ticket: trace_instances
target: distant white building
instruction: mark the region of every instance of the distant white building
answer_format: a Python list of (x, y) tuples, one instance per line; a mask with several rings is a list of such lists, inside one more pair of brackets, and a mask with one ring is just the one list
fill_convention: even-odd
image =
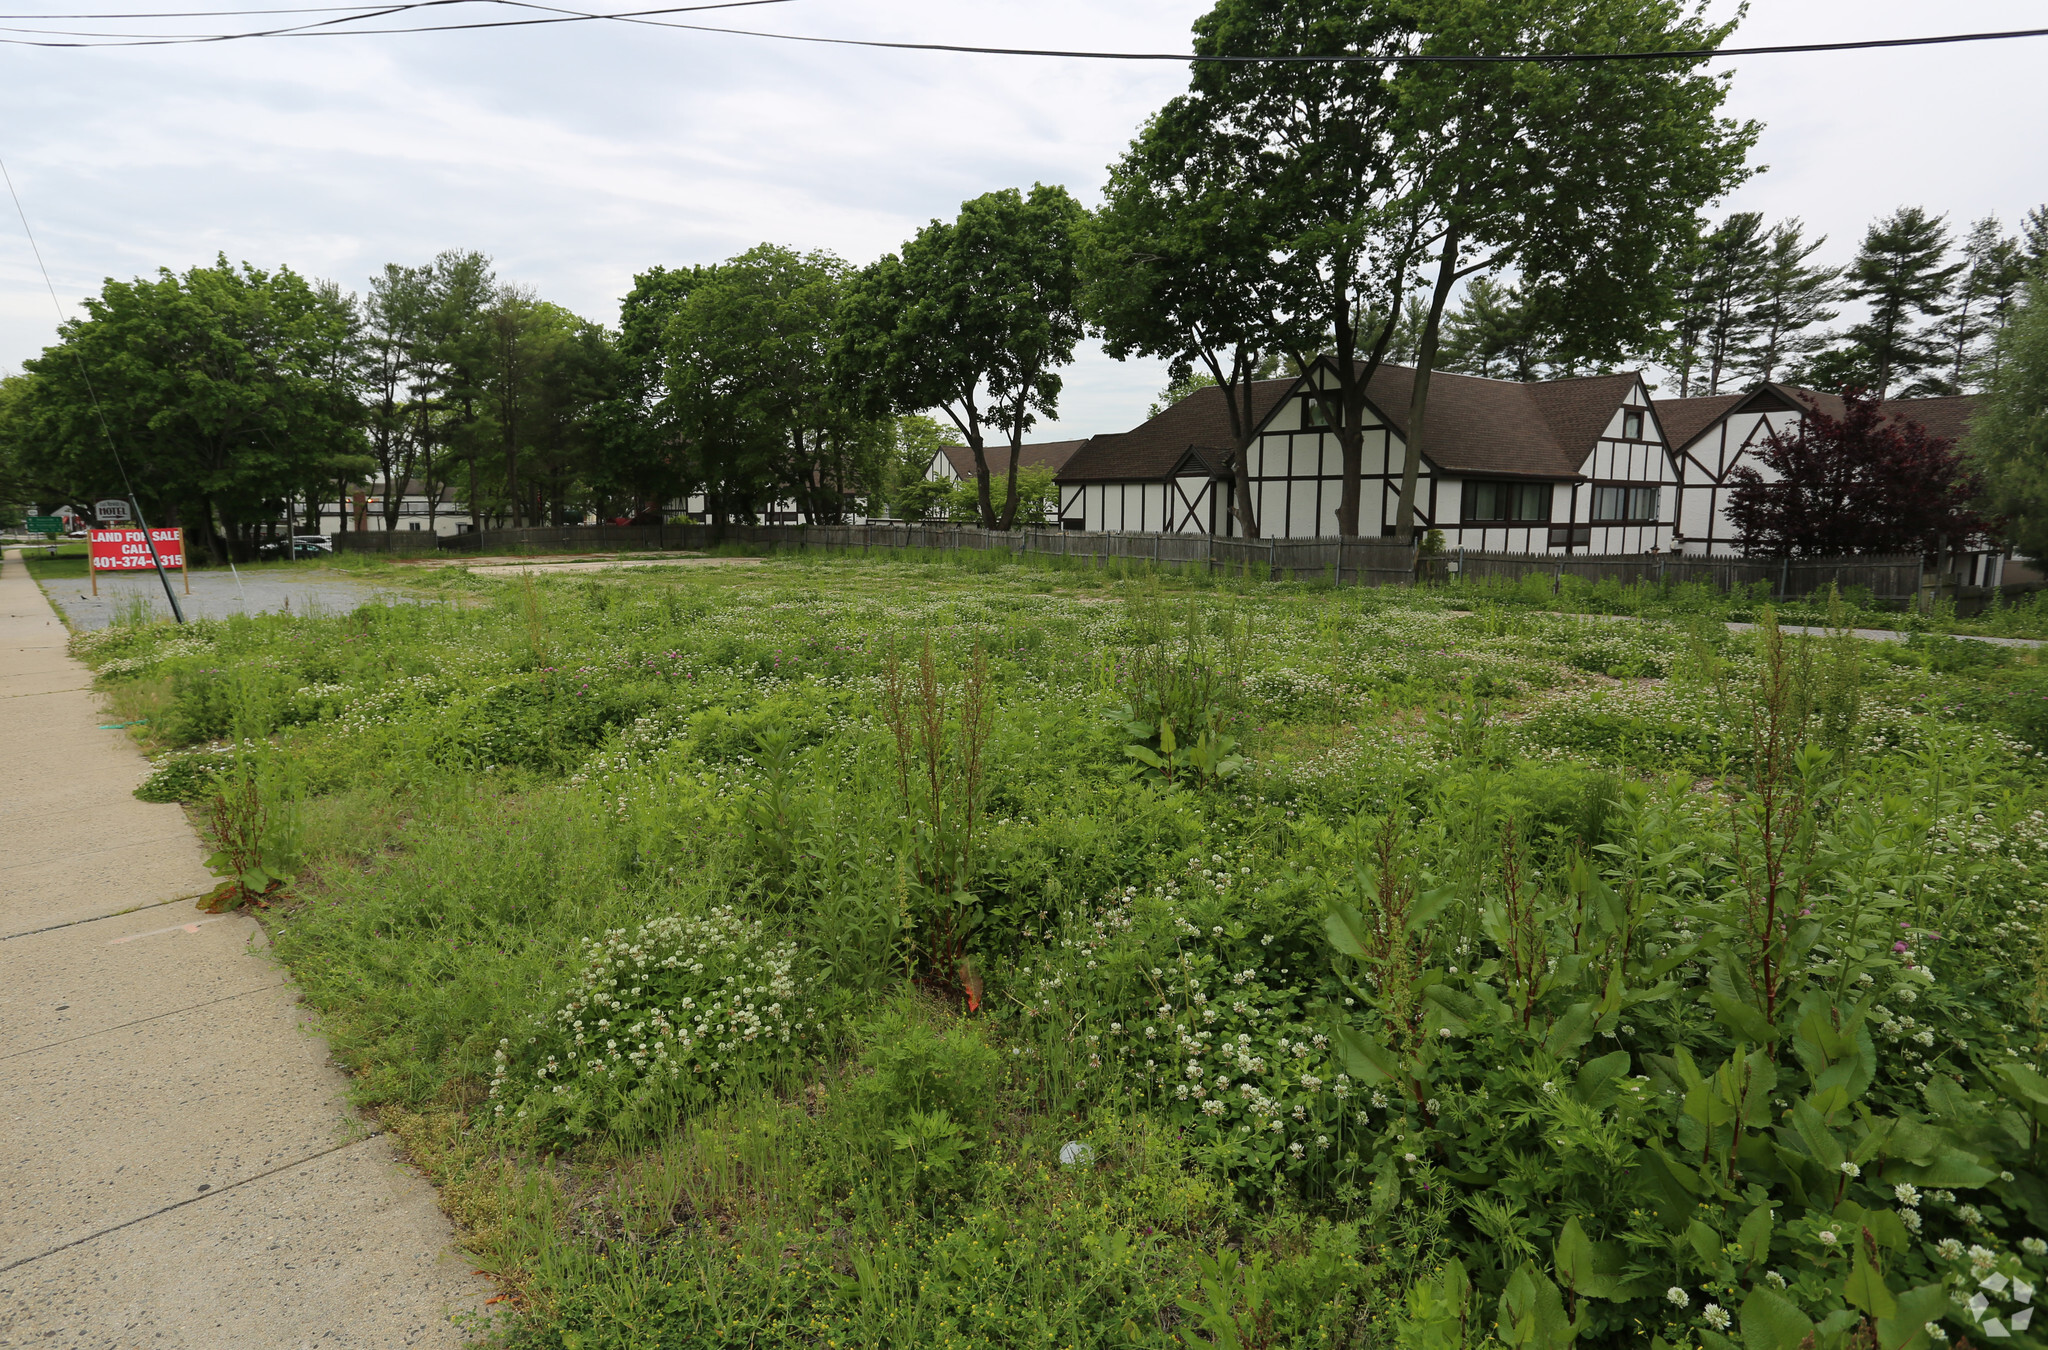
[[(397, 531), (430, 531), (438, 536), (466, 533), (475, 527), (471, 515), (458, 505), (451, 489), (443, 487), (436, 502), (431, 500), (426, 486), (417, 479), (407, 481), (399, 501)], [(321, 503), (317, 533), (331, 534), (346, 531), (382, 531), (387, 528), (385, 489), (375, 485), (353, 487), (346, 503), (327, 501)]]

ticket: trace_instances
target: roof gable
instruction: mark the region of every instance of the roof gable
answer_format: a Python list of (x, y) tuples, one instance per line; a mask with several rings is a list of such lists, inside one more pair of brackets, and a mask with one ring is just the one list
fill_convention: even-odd
[[(1172, 475), (1190, 449), (1222, 453), (1235, 447), (1224, 390), (1216, 386), (1204, 386), (1129, 432), (1095, 436), (1068, 461), (1059, 475), (1060, 482), (1105, 481), (1160, 481)], [(1250, 389), (1253, 426), (1262, 427), (1299, 380), (1277, 379), (1254, 382)]]
[[(1655, 406), (1665, 424), (1673, 451), (1684, 451), (1725, 419), (1744, 412), (1803, 412), (1811, 408), (1831, 418), (1841, 418), (1848, 410), (1842, 396), (1780, 383), (1762, 383), (1743, 393), (1656, 401)], [(1933, 398), (1887, 400), (1882, 406), (1891, 417), (1916, 423), (1935, 436), (1960, 440), (1977, 405), (1974, 394)]]
[[(1021, 447), (1020, 468), (1050, 468), (1057, 472), (1088, 442), (1084, 439), (1052, 442), (1028, 443)], [(972, 480), (977, 474), (973, 450), (966, 446), (949, 445), (940, 448), (939, 454), (945, 457), (955, 476), (963, 480)], [(1006, 444), (984, 445), (984, 454), (990, 473), (1008, 475), (1011, 448)]]

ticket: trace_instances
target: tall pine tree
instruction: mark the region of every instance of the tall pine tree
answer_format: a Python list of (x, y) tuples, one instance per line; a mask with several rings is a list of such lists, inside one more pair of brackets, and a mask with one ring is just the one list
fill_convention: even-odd
[(1756, 332), (1748, 364), (1742, 372), (1747, 381), (1768, 382), (1778, 379), (1789, 362), (1818, 348), (1827, 340), (1806, 330), (1834, 319), (1838, 312), (1831, 307), (1839, 294), (1841, 269), (1812, 265), (1809, 260), (1826, 242), (1825, 235), (1808, 242), (1803, 238), (1803, 223), (1796, 217), (1775, 224), (1769, 235), (1768, 256), (1759, 281), (1752, 316)]
[(1903, 207), (1871, 226), (1849, 271), (1845, 297), (1868, 302), (1866, 318), (1849, 330), (1843, 370), (1829, 372), (1853, 377), (1842, 383), (1859, 383), (1882, 398), (1895, 385), (1942, 366), (1945, 352), (1940, 323), (1952, 310), (1952, 290), (1967, 263), (1946, 261), (1951, 243), (1944, 219), (1916, 207)]
[(1540, 363), (1536, 352), (1538, 325), (1532, 309), (1518, 288), (1481, 275), (1469, 281), (1457, 307), (1445, 314), (1438, 368), (1452, 372), (1498, 379), (1525, 381), (1537, 378)]
[(1995, 216), (1976, 221), (1961, 247), (1964, 268), (1951, 299), (1951, 311), (1941, 325), (1943, 369), (1927, 372), (1906, 389), (1907, 395), (1952, 395), (1980, 388), (1994, 337), (2005, 324), (2024, 271), (2020, 242), (2005, 236)]

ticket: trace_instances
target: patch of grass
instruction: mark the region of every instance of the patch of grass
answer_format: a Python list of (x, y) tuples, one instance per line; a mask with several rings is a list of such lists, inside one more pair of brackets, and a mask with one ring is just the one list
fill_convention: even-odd
[[(107, 631), (75, 642), (159, 751), (240, 735), (291, 772), (300, 880), (264, 920), (369, 1108), (438, 1184), (477, 1258), (513, 1296), (492, 1335), (512, 1346), (1453, 1346), (1441, 1318), (1489, 1327), (1517, 1300), (1600, 1278), (1574, 1297), (1585, 1345), (1701, 1344), (1703, 1302), (1738, 1308), (1771, 1269), (1803, 1317), (1846, 1316), (1850, 1260), (1814, 1236), (1841, 1212), (1895, 1215), (1911, 1162), (1870, 1143), (1856, 1174), (1815, 1172), (1866, 1118), (1962, 1157), (1884, 1259), (1898, 1299), (1964, 1278), (1939, 1241), (1979, 1245), (2033, 1283), (2047, 1265), (2018, 1240), (2048, 1218), (2030, 1131), (2000, 1127), (2047, 1050), (2037, 869), (2048, 865), (2038, 662), (1930, 635), (1894, 648), (1727, 632), (1706, 602), (1629, 622), (1545, 613), (1533, 597), (1350, 589), (998, 558), (803, 555), (760, 566), (502, 581), (413, 569), (446, 603)], [(1165, 779), (1128, 753), (1134, 705), (1236, 736), (1243, 770)], [(1711, 1094), (1769, 1073), (1784, 1104), (1716, 1114)], [(1733, 1261), (1760, 1204), (1779, 1227), (1752, 1262)], [(1795, 940), (1762, 912), (1798, 914)]]

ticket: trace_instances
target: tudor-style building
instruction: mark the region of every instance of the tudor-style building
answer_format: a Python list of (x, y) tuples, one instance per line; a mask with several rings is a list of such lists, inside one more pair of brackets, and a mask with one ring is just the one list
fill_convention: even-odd
[[(925, 476), (928, 480), (952, 482), (973, 481), (977, 472), (972, 449), (964, 445), (948, 445), (940, 448), (928, 466)], [(1052, 442), (1027, 443), (1021, 446), (1019, 469), (1046, 468), (1058, 472), (1087, 441), (1081, 439)], [(1009, 445), (992, 443), (984, 446), (984, 455), (992, 479), (1007, 476), (1010, 457)]]
[[(1696, 555), (1737, 555), (1743, 551), (1740, 534), (1726, 517), (1736, 469), (1745, 465), (1756, 469), (1769, 481), (1774, 475), (1752, 452), (1775, 433), (1795, 432), (1809, 404), (1832, 418), (1846, 411), (1841, 397), (1776, 383), (1763, 383), (1743, 393), (1679, 399), (1660, 399), (1656, 403), (1685, 483), (1678, 529), (1684, 553)], [(1936, 436), (1960, 440), (1976, 404), (1973, 396), (1888, 401), (1884, 407), (1897, 419), (1914, 421)]]
[[(1678, 505), (1678, 476), (1646, 384), (1636, 373), (1527, 384), (1437, 372), (1432, 378), (1428, 440), (1418, 470), (1417, 529), (1440, 529), (1448, 547), (1529, 552), (1641, 552), (1671, 548)], [(1224, 395), (1212, 387), (1197, 391), (1130, 433), (1094, 437), (1060, 472), (1063, 522), (1073, 528), (1240, 534), (1231, 503), (1235, 486), (1223, 470), (1231, 441)], [(1261, 535), (1271, 538), (1333, 536), (1342, 488), (1341, 451), (1313, 389), (1335, 386), (1335, 371), (1325, 361), (1298, 379), (1263, 381), (1253, 387), (1254, 434), (1246, 451), (1247, 473)], [(1360, 533), (1392, 535), (1397, 518), (1413, 370), (1382, 365), (1367, 390)]]

